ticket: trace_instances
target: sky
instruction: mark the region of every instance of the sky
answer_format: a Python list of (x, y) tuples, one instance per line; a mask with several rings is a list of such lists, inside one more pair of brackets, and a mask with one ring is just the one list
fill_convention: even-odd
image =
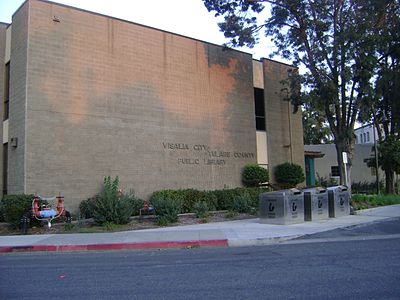
[[(142, 0), (55, 0), (51, 1), (94, 12), (126, 20), (156, 28), (215, 44), (220, 45), (227, 41), (224, 37), (217, 24), (218, 20), (213, 13), (208, 12), (204, 5), (202, 0), (152, 0), (148, 1)], [(0, 0), (0, 22), (11, 23), (12, 15), (25, 0)], [(245, 52), (251, 53), (256, 60), (262, 57), (268, 57), (273, 50), (273, 45), (264, 38), (259, 45), (252, 49), (246, 48), (238, 49)], [(276, 56), (275, 60), (286, 62)]]

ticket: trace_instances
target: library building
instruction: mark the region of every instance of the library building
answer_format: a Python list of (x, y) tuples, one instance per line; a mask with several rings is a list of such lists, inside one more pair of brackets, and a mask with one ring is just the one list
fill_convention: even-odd
[(100, 191), (105, 176), (119, 176), (123, 191), (134, 191), (138, 197), (147, 198), (152, 192), (163, 189), (186, 189), (212, 190), (242, 186), (241, 171), (246, 164), (258, 164), (269, 169), (272, 183), (274, 166), (288, 161), (304, 166), (304, 151), (301, 112), (293, 113), (293, 106), (286, 100), (287, 92), (282, 83), (295, 68), (289, 65), (267, 59), (254, 60), (250, 54), (119, 19), (43, 0), (26, 0), (13, 15), (11, 24), (0, 23), (0, 93), (3, 99), (2, 112), (3, 124), (0, 128), (3, 144), (0, 150), (2, 194), (37, 194), (45, 196), (63, 195), (69, 209), (75, 210), (81, 201), (93, 196)]

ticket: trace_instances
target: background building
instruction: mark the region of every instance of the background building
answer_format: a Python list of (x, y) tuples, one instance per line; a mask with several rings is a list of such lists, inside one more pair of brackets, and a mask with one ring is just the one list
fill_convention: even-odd
[(71, 207), (76, 208), (80, 201), (97, 193), (105, 176), (119, 176), (124, 190), (134, 190), (139, 197), (146, 197), (155, 190), (170, 188), (216, 189), (241, 185), (241, 170), (246, 163), (258, 163), (271, 169), (279, 163), (290, 161), (304, 166), (304, 154), (301, 119), (301, 113), (293, 114), (291, 105), (285, 101), (281, 82), (294, 67), (265, 59), (256, 61), (248, 54), (129, 22), (41, 0), (27, 0), (13, 16), (12, 24), (0, 24), (0, 58), (5, 60), (0, 65), (1, 94), (4, 98), (2, 135), (3, 139), (3, 193), (38, 193), (42, 195), (63, 194)]

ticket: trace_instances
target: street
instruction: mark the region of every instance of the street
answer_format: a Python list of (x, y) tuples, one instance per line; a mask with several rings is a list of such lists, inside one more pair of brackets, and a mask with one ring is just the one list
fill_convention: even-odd
[(370, 225), (338, 230), (270, 246), (230, 248), (116, 252), (48, 253), (15, 253), (0, 256), (0, 291), (1, 299), (175, 299), (369, 299), (400, 299), (400, 293), (400, 220), (396, 219)]

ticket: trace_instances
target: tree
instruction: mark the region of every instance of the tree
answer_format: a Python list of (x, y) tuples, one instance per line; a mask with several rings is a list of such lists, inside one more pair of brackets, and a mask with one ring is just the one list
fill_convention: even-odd
[[(400, 140), (398, 136), (392, 135), (387, 135), (383, 141), (378, 145), (378, 163), (379, 165), (385, 173), (385, 185), (387, 194), (394, 194), (394, 173), (400, 173)], [(365, 160), (368, 166), (369, 167), (375, 167), (376, 163), (375, 156)]]
[(400, 5), (399, 1), (377, 0), (372, 0), (365, 9), (372, 9), (374, 21), (372, 28), (376, 39), (376, 54), (377, 58), (376, 73), (376, 79), (374, 83), (374, 87), (371, 91), (369, 105), (362, 107), (359, 118), (360, 122), (369, 122), (373, 121), (378, 129), (383, 129), (378, 131), (379, 140), (381, 141), (383, 136), (390, 135), (400, 135)]
[[(304, 65), (306, 72), (302, 75), (292, 75), (288, 77), (294, 81), (300, 82), (304, 86), (301, 93), (298, 88), (293, 88), (290, 96), (292, 103), (297, 106), (301, 105), (306, 101), (310, 101), (314, 105), (321, 108), (322, 116), (326, 118), (332, 133), (337, 153), (337, 159), (340, 170), (342, 184), (344, 180), (344, 173), (342, 152), (348, 152), (351, 160), (354, 143), (354, 127), (358, 113), (363, 104), (367, 102), (371, 93), (373, 73), (377, 58), (375, 54), (375, 39), (371, 25), (374, 21), (369, 9), (359, 3), (365, 4), (367, 0), (330, 0), (313, 1), (309, 0), (251, 0), (247, 1), (235, 0), (203, 0), (207, 9), (215, 12), (217, 16), (223, 16), (224, 20), (219, 24), (226, 37), (230, 39), (230, 46), (247, 46), (252, 47), (257, 41), (257, 36), (261, 29), (265, 28), (265, 34), (273, 40), (277, 49), (274, 54), (278, 54), (284, 58), (292, 60), (295, 66)], [(265, 8), (265, 4), (269, 4), (271, 8), (271, 16), (261, 22), (255, 16)]]
[(324, 144), (331, 143), (331, 133), (329, 128), (326, 124), (325, 118), (321, 112), (315, 108), (310, 104), (304, 104), (303, 107), (302, 116), (304, 145)]

